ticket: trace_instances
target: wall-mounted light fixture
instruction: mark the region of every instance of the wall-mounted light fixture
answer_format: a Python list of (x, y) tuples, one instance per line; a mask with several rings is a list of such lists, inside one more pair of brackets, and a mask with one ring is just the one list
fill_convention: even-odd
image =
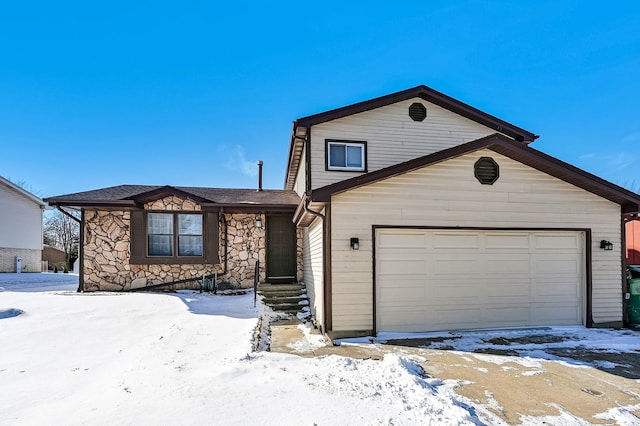
[(359, 250), (359, 238), (357, 237), (351, 237), (350, 240), (350, 246), (352, 250)]
[(257, 215), (255, 219), (255, 224), (256, 228), (262, 228), (263, 225), (262, 222), (261, 216)]
[(600, 248), (608, 251), (613, 250), (613, 244), (609, 241), (605, 240), (601, 240), (600, 244)]

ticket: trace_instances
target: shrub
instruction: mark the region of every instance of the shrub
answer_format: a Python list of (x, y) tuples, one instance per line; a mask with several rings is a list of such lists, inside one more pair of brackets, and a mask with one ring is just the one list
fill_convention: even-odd
[(53, 273), (54, 271), (54, 273), (58, 273), (58, 266), (56, 265), (54, 265)]
[(68, 267), (69, 266), (65, 265), (64, 264), (63, 273), (68, 273), (69, 271)]

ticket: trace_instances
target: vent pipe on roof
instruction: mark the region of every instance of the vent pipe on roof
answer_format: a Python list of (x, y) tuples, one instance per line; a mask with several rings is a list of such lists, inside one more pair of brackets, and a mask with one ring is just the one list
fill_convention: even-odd
[(260, 160), (257, 162), (258, 168), (258, 187), (257, 191), (262, 191), (262, 178), (263, 162), (264, 161)]

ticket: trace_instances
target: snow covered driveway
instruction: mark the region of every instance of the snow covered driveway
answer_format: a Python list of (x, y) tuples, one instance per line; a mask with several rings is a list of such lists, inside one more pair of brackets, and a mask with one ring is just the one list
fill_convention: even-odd
[(276, 424), (280, 425), (331, 424), (482, 424), (475, 409), (454, 392), (457, 382), (425, 377), (420, 366), (409, 358), (390, 354), (382, 361), (358, 360), (337, 356), (307, 359), (291, 355), (264, 352), (252, 353), (250, 342), (260, 314), (253, 307), (253, 296), (218, 296), (185, 291), (173, 294), (115, 293), (76, 293), (73, 286), (63, 282), (60, 287), (48, 281), (46, 291), (34, 291), (41, 283), (22, 283), (31, 291), (21, 291), (18, 285), (4, 282), (5, 291), (0, 292), (0, 310), (19, 309), (24, 314), (0, 319), (0, 424)]

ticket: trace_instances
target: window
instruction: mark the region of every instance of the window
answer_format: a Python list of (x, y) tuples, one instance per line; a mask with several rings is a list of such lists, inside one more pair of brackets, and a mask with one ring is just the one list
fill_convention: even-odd
[(179, 211), (146, 211), (142, 209), (133, 209), (131, 213), (131, 220), (130, 224), (131, 240), (130, 247), (131, 253), (130, 264), (219, 264), (219, 219), (218, 212), (212, 211), (189, 212)]
[(348, 141), (342, 141), (326, 140), (326, 146), (327, 170), (358, 171), (366, 171), (366, 142)]
[(176, 246), (175, 242), (177, 241), (177, 252), (178, 256), (203, 256), (203, 218), (201, 214), (149, 213), (147, 217), (148, 249), (148, 256), (159, 256), (168, 257), (173, 256), (176, 251)]
[(148, 254), (151, 256), (173, 256), (173, 214), (155, 213), (150, 213), (148, 216)]
[(202, 256), (203, 252), (203, 236), (202, 215), (196, 214), (178, 214), (178, 256)]

